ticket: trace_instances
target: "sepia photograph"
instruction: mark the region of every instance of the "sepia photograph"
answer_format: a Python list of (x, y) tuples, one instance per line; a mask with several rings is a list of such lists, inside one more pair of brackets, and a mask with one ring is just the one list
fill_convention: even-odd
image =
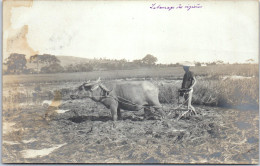
[(73, 164), (259, 164), (259, 0), (227, 0), (223, 1), (205, 0), (201, 1), (181, 0), (123, 0), (3, 0), (2, 5), (2, 129), (2, 163)]

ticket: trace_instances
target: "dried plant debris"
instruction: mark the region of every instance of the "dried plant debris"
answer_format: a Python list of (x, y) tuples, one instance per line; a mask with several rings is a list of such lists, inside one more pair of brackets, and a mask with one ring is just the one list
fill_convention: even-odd
[[(175, 103), (163, 104), (163, 108), (168, 116), (166, 119), (158, 120), (143, 120), (143, 110), (136, 112), (126, 111), (122, 111), (122, 120), (113, 122), (111, 118), (110, 111), (102, 105), (96, 103), (88, 99), (69, 101), (68, 96), (74, 86), (72, 82), (69, 87), (56, 91), (61, 86), (42, 86), (37, 88), (37, 86), (19, 87), (12, 93), (4, 93), (3, 118), (3, 162), (8, 163), (110, 163), (204, 163), (219, 164), (223, 163), (228, 164), (254, 164), (258, 163), (259, 144), (258, 133), (258, 110), (246, 110), (228, 109), (217, 107), (211, 107), (199, 105), (195, 106), (198, 115), (188, 115), (177, 121), (177, 117), (184, 111), (181, 109), (175, 109), (178, 105)], [(30, 92), (33, 92), (41, 88), (41, 91), (37, 93), (37, 97), (31, 96)], [(27, 95), (30, 97), (23, 97), (22, 93)], [(44, 117), (48, 111), (48, 118)], [(26, 89), (23, 93), (23, 88)]]

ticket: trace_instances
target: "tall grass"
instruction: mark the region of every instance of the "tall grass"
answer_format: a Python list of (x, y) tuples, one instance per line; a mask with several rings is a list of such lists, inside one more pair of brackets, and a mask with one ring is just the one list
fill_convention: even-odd
[[(258, 82), (258, 77), (253, 77), (255, 78), (247, 79), (234, 80), (230, 79), (223, 80), (219, 79), (218, 80), (206, 79), (201, 79), (197, 80), (197, 84), (194, 87), (192, 102), (193, 104), (202, 105), (216, 106), (227, 107), (241, 105), (245, 104), (248, 105), (253, 105), (257, 106), (259, 102), (258, 91), (259, 93), (258, 87), (259, 83)], [(161, 103), (177, 103), (178, 92), (177, 92), (180, 87), (180, 84), (172, 83), (174, 84), (160, 85), (159, 86), (160, 91), (159, 95), (159, 99)]]

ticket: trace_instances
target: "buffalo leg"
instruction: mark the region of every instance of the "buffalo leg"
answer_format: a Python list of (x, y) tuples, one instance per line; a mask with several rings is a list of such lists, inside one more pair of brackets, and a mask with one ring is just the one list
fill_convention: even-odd
[(118, 116), (117, 113), (117, 109), (118, 108), (114, 107), (109, 108), (111, 109), (111, 113), (113, 121), (116, 121)]
[(145, 107), (144, 110), (144, 119), (148, 119), (152, 117), (152, 113), (150, 109), (150, 108)]
[(120, 108), (117, 108), (117, 115), (119, 120), (122, 119)]
[(164, 118), (166, 117), (165, 113), (162, 108), (153, 108), (157, 111), (155, 112), (159, 112), (160, 116), (163, 118)]

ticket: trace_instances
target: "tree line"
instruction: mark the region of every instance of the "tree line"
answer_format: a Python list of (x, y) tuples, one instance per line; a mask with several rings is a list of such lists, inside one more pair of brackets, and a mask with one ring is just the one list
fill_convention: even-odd
[[(26, 59), (26, 55), (23, 54), (13, 53), (4, 61), (7, 61), (2, 64), (5, 65), (6, 65), (6, 69), (3, 69), (3, 74), (25, 74), (44, 73), (52, 73), (59, 72), (63, 70), (62, 66), (60, 64), (59, 65), (60, 61), (56, 56), (47, 54), (40, 55), (36, 55), (32, 56), (28, 59)], [(28, 64), (36, 64), (36, 67), (28, 67)]]
[[(133, 69), (145, 67), (178, 67), (182, 65), (178, 63), (172, 64), (155, 64), (159, 60), (154, 55), (148, 54), (141, 59), (137, 59), (132, 61), (129, 61), (125, 59), (118, 60), (106, 59), (92, 59), (85, 63), (80, 63), (76, 64), (72, 62), (72, 63), (66, 66), (62, 66), (60, 60), (54, 55), (47, 54), (39, 55), (34, 55), (27, 59), (25, 54), (12, 53), (5, 61), (3, 64), (6, 68), (3, 68), (3, 74), (32, 74), (45, 73), (80, 72), (86, 72), (100, 70), (116, 70)], [(218, 61), (212, 62), (207, 63), (195, 62), (195, 66), (207, 66), (214, 65), (225, 64), (223, 61), (219, 60)], [(254, 60), (249, 59), (248, 62), (249, 63)]]
[(63, 67), (60, 63), (60, 60), (54, 55), (47, 54), (39, 55), (34, 55), (27, 59), (25, 54), (12, 53), (5, 61), (3, 64), (6, 66), (6, 69), (2, 69), (4, 74), (27, 74), (50, 73), (73, 72), (86, 72), (96, 70), (113, 70), (128, 69), (132, 69), (142, 67), (152, 67), (156, 66), (157, 58), (151, 54), (147, 54), (144, 58), (138, 60), (128, 61), (124, 59), (119, 60), (103, 59), (95, 59), (91, 60), (87, 63), (73, 64), (68, 65)]

